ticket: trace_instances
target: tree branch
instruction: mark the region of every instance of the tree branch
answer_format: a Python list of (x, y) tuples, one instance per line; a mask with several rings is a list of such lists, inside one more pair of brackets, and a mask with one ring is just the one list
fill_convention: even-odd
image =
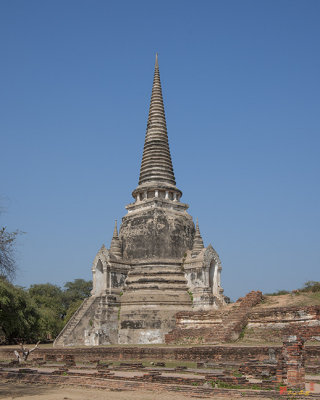
[(33, 348), (29, 350), (29, 354), (38, 348), (38, 346), (40, 342), (41, 341), (38, 341), (35, 346), (34, 348), (33, 346)]
[(18, 351), (15, 350), (14, 353), (20, 364), (23, 361), (27, 361), (28, 357), (29, 356), (31, 352), (35, 351), (37, 349), (40, 342), (39, 340), (34, 347), (32, 349), (28, 350), (28, 349), (24, 347), (23, 343), (20, 343), (21, 350), (22, 354), (22, 356), (20, 355)]

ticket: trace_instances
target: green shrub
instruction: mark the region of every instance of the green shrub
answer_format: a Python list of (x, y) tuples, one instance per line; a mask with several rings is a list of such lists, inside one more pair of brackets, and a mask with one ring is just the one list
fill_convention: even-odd
[(311, 292), (315, 293), (316, 292), (320, 292), (320, 282), (318, 281), (307, 281), (304, 285), (304, 287), (299, 291), (306, 292)]
[(290, 291), (284, 290), (278, 290), (277, 292), (269, 293), (265, 294), (268, 296), (272, 296), (285, 295), (290, 293)]

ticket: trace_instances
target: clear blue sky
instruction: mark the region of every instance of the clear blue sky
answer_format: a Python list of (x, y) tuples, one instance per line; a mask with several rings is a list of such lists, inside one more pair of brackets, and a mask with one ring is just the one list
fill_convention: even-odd
[(0, 224), (27, 232), (19, 240), (17, 259), (20, 268), (15, 283), (25, 286), (35, 283), (49, 282), (59, 284), (78, 278), (91, 279), (91, 262), (103, 242), (109, 247), (115, 218), (119, 220), (126, 214), (125, 205), (132, 201), (131, 192), (137, 185), (152, 83), (155, 53), (158, 52), (170, 143), (177, 184), (184, 194), (182, 200), (190, 204), (190, 215), (199, 218), (200, 228), (206, 245), (211, 243), (222, 259), (222, 285), (233, 300), (254, 288), (267, 292), (300, 287), (306, 280), (319, 280), (320, 187), (319, 183), (320, 161), (320, 86), (320, 2), (310, 0), (222, 1), (162, 1), (108, 1), (86, 0), (50, 1), (0, 0), (0, 122), (1, 148), (0, 187), (1, 205), (6, 211), (0, 215)]

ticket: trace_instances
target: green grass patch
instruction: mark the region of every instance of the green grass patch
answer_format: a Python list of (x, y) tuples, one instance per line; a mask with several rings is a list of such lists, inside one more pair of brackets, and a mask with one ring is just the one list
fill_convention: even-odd
[(239, 338), (240, 340), (243, 339), (246, 333), (247, 327), (247, 326), (246, 324), (243, 328), (242, 326), (242, 329), (240, 333)]
[(252, 384), (249, 386), (242, 385), (232, 384), (225, 382), (217, 380), (218, 381), (209, 381), (213, 388), (214, 387), (225, 389), (239, 389), (258, 390), (272, 390), (275, 388), (262, 388), (260, 385), (256, 384)]
[(193, 294), (189, 289), (188, 293), (192, 302), (193, 302)]

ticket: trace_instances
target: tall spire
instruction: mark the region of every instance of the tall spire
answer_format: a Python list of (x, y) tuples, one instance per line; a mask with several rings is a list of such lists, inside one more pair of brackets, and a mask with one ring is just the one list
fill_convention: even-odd
[(203, 239), (202, 239), (199, 228), (198, 220), (197, 218), (196, 226), (196, 230), (193, 245), (192, 252), (192, 256), (195, 256), (199, 254), (200, 252), (204, 247)]
[(156, 54), (155, 67), (153, 85), (147, 125), (143, 155), (140, 172), (139, 185), (151, 182), (158, 182), (175, 186), (175, 180), (171, 157), (168, 140), (166, 123), (164, 107), (162, 93), (158, 61), (158, 54)]
[(118, 257), (122, 257), (122, 254), (120, 240), (118, 236), (117, 224), (117, 220), (115, 220), (115, 225), (112, 240), (111, 239), (110, 251), (114, 256)]

